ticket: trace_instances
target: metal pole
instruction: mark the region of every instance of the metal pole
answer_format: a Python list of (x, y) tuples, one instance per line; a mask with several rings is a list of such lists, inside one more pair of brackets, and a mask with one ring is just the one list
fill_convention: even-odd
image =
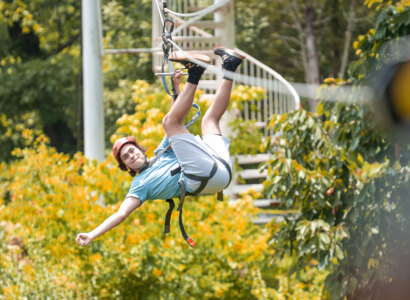
[(98, 9), (99, 5), (98, 0), (82, 0), (82, 27), (83, 35), (82, 39), (83, 43), (83, 84), (84, 106), (84, 152), (87, 157), (91, 159), (96, 159), (100, 161), (104, 160), (104, 122), (103, 99), (102, 66), (102, 53), (98, 17), (100, 13)]

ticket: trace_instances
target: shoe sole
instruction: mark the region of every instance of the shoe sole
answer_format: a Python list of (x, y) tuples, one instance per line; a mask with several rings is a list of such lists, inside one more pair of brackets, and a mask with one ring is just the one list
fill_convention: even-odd
[(231, 55), (243, 60), (246, 59), (246, 56), (242, 55), (239, 53), (231, 49), (223, 47), (216, 47), (215, 49), (214, 47), (214, 52), (216, 55), (215, 51), (221, 50), (224, 51), (230, 55)]
[(186, 53), (187, 52), (179, 51), (175, 51), (169, 56), (169, 60), (171, 61), (178, 62), (190, 62), (190, 57), (192, 57), (193, 58), (205, 63), (208, 64), (211, 62), (211, 59), (207, 56), (203, 54), (191, 53), (188, 54), (191, 56), (189, 57)]

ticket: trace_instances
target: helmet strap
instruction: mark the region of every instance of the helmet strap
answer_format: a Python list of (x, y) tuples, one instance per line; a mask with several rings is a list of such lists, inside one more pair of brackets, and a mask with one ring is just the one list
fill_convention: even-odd
[(148, 160), (146, 153), (145, 155), (145, 162), (143, 166), (135, 170), (136, 172), (140, 173), (149, 167), (149, 158)]

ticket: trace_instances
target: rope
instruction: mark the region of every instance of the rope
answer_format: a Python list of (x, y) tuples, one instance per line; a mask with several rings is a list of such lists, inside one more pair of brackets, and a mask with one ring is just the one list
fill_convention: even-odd
[(233, 0), (221, 0), (223, 1), (218, 1), (218, 2), (208, 7), (197, 12), (191, 13), (178, 13), (166, 8), (165, 11), (172, 14), (173, 15), (181, 17), (188, 17), (203, 16), (219, 8), (232, 1)]
[(155, 0), (156, 5), (158, 10), (159, 15), (161, 19), (161, 22), (163, 25), (164, 21), (164, 17), (163, 19), (161, 8), (160, 8), (157, 0)]

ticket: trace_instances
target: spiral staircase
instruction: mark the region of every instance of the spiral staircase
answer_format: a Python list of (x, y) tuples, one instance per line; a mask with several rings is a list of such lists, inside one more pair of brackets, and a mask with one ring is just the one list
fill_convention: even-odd
[[(227, 0), (167, 0), (168, 16), (175, 24), (172, 39), (177, 45), (186, 51), (208, 55), (212, 59), (212, 64), (217, 66), (221, 63), (213, 53), (213, 48), (221, 45), (234, 49), (235, 25), (234, 27), (234, 2)], [(235, 48), (236, 51), (240, 52), (247, 57), (237, 72), (238, 76), (234, 83), (263, 87), (265, 91), (263, 100), (246, 103), (242, 111), (225, 115), (222, 121), (222, 130), (225, 135), (229, 135), (230, 131), (227, 123), (234, 118), (241, 118), (245, 121), (254, 120), (266, 137), (273, 133), (266, 127), (270, 116), (274, 114), (281, 114), (299, 108), (299, 96), (289, 83), (275, 71), (247, 53)], [(226, 191), (230, 201), (234, 201), (238, 194), (251, 189), (261, 192), (262, 182), (266, 177), (266, 173), (261, 173), (256, 166), (268, 160), (269, 155), (261, 153), (257, 155), (239, 155), (234, 158), (242, 170), (234, 172), (232, 183)], [(163, 21), (158, 11), (163, 8), (162, 0), (152, 0), (152, 49), (161, 49), (163, 26)], [(199, 84), (199, 88), (204, 90), (204, 97), (214, 97), (221, 76), (207, 70)], [(261, 225), (274, 218), (278, 221), (282, 220), (284, 216), (260, 212), (253, 222)], [(259, 199), (254, 201), (254, 205), (262, 209), (268, 209), (278, 205), (280, 201), (273, 199)], [(155, 51), (153, 55), (153, 72), (159, 72), (161, 68), (163, 55), (162, 51)], [(205, 9), (209, 10), (212, 6), (217, 8), (207, 13), (200, 15)], [(171, 12), (178, 12), (177, 16)], [(193, 16), (188, 19), (184, 16)]]

